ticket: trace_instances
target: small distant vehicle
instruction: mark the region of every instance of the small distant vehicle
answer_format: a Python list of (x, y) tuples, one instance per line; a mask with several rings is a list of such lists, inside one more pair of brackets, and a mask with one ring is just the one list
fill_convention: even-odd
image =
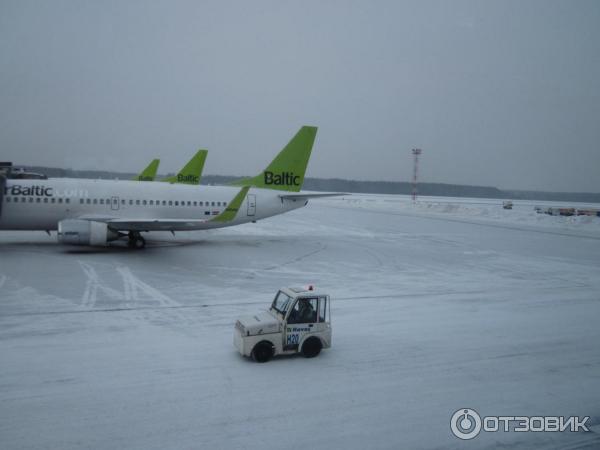
[(512, 209), (513, 207), (513, 202), (509, 200), (503, 202), (503, 208), (506, 209)]
[(28, 171), (24, 168), (20, 167), (14, 167), (11, 162), (0, 162), (0, 176), (2, 176), (6, 179), (20, 180), (21, 179), (31, 179), (46, 180), (49, 178), (44, 174)]
[(332, 331), (330, 317), (330, 296), (314, 289), (312, 285), (305, 288), (281, 288), (277, 293), (268, 311), (251, 316), (241, 317), (235, 322), (234, 337), (234, 345), (240, 354), (261, 363), (269, 361), (273, 356), (282, 355), (289, 355), (299, 353), (308, 358), (317, 356), (322, 349), (331, 347)]

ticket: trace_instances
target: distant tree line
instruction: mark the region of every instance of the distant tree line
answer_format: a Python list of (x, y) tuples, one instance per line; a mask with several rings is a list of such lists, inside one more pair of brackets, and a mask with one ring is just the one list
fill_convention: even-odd
[[(600, 193), (579, 193), (507, 190), (501, 190), (494, 187), (436, 183), (419, 183), (418, 188), (419, 195), (482, 198), (542, 200), (551, 201), (570, 201), (592, 203), (600, 203)], [(412, 185), (408, 182), (366, 181), (338, 179), (305, 178), (303, 189), (315, 191), (327, 191), (357, 193), (388, 194), (399, 194), (410, 195), (412, 191)], [(138, 174), (130, 173), (90, 170), (80, 170), (34, 166), (22, 166), (27, 170), (46, 174), (49, 177), (120, 179), (125, 180), (134, 178)], [(224, 184), (243, 177), (239, 176), (203, 175), (200, 183), (205, 185), (218, 184)], [(157, 176), (158, 179), (175, 174), (169, 174), (162, 176)]]

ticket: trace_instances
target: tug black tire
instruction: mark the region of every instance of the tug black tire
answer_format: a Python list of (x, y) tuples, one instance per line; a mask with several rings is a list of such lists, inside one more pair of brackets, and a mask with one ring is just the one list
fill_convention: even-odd
[(320, 352), (322, 348), (322, 344), (320, 340), (315, 337), (311, 337), (304, 342), (302, 346), (301, 352), (304, 357), (309, 358), (316, 357)]
[(269, 361), (273, 355), (273, 347), (270, 342), (262, 341), (255, 345), (252, 351), (251, 355), (253, 360), (259, 363), (263, 363)]

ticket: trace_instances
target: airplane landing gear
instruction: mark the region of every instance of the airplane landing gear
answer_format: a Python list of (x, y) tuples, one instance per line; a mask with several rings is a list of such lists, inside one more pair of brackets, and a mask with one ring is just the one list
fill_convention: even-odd
[(130, 248), (141, 249), (145, 247), (146, 243), (145, 239), (143, 238), (139, 232), (135, 231), (130, 231), (128, 235), (128, 245)]

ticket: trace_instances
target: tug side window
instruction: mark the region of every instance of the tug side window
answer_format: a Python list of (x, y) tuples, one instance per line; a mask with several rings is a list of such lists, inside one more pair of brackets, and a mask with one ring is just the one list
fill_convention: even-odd
[(325, 322), (326, 320), (326, 301), (327, 303), (326, 297), (320, 297), (319, 300), (319, 322)]
[(288, 319), (288, 323), (315, 323), (317, 320), (317, 298), (302, 298), (297, 301), (289, 315)]

